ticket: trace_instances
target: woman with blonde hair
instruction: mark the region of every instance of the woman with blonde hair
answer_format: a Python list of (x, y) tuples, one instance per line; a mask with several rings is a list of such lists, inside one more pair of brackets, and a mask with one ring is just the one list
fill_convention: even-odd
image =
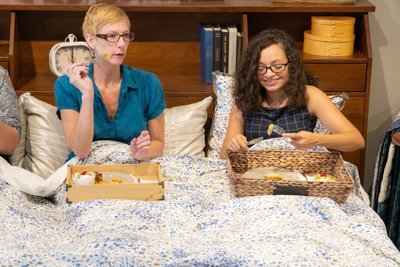
[(68, 145), (74, 154), (80, 157), (88, 156), (93, 141), (102, 140), (114, 140), (129, 144), (134, 157), (138, 160), (147, 160), (162, 155), (164, 144), (164, 118), (163, 111), (166, 107), (162, 85), (157, 77), (152, 73), (130, 67), (123, 63), (130, 43), (134, 38), (129, 18), (121, 8), (104, 3), (93, 5), (87, 12), (82, 27), (84, 38), (94, 54), (94, 63), (78, 62), (67, 67), (64, 75), (58, 78), (55, 83), (55, 97), (59, 116), (62, 121)]

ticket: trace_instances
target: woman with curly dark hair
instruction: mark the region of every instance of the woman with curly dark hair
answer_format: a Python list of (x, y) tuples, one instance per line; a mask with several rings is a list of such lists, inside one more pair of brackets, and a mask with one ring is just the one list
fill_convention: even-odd
[[(247, 141), (261, 136), (265, 139), (283, 136), (291, 139), (291, 143), (298, 149), (308, 149), (314, 146), (323, 146), (327, 148), (343, 151), (351, 151), (362, 149), (365, 143), (361, 134), (351, 123), (336, 107), (325, 93), (316, 87), (307, 84), (307, 74), (302, 62), (301, 55), (296, 43), (287, 32), (275, 29), (269, 29), (261, 32), (251, 40), (238, 65), (235, 75), (235, 84), (233, 93), (234, 103), (232, 108), (228, 127), (223, 146), (220, 153), (221, 158), (226, 158), (226, 150), (236, 151), (248, 149)], [(318, 118), (327, 127), (331, 134), (312, 133)], [(278, 126), (284, 129), (285, 133), (280, 134), (270, 131), (274, 126)]]

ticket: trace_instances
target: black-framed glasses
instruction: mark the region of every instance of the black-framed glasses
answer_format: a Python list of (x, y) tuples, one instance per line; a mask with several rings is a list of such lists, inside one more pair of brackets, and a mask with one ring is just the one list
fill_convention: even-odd
[(269, 66), (259, 65), (258, 68), (258, 74), (264, 74), (266, 73), (268, 69), (272, 71), (271, 72), (275, 73), (279, 73), (284, 71), (285, 70), (287, 66), (290, 62), (288, 61), (287, 63), (283, 64), (276, 64)]
[(124, 41), (129, 42), (134, 40), (135, 38), (135, 34), (132, 32), (126, 32), (128, 33), (119, 34), (115, 33), (105, 34), (96, 34), (95, 36), (103, 39), (109, 42), (118, 42), (120, 39), (122, 37)]

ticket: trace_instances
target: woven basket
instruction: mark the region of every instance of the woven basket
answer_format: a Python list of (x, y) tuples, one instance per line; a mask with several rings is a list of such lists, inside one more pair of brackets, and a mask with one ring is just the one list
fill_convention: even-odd
[[(236, 152), (228, 151), (228, 163), (231, 186), (235, 196), (239, 197), (261, 195), (275, 195), (279, 194), (298, 195), (303, 195), (321, 197), (329, 197), (341, 204), (346, 201), (354, 186), (354, 182), (344, 166), (344, 162), (339, 152), (313, 152), (282, 150), (259, 150), (257, 151), (248, 151)], [(304, 174), (326, 173), (335, 177), (337, 182), (308, 181), (267, 180), (254, 178), (243, 178), (242, 176), (246, 171), (260, 167), (272, 167), (283, 168), (292, 171), (298, 171)]]

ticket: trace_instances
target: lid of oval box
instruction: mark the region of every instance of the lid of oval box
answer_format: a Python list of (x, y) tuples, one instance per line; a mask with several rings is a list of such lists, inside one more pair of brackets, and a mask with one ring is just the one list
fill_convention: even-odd
[(311, 34), (311, 32), (310, 30), (306, 30), (304, 33), (304, 39), (308, 39), (316, 41), (334, 43), (342, 43), (353, 42), (355, 38), (355, 37), (354, 33), (353, 35), (337, 37), (331, 37), (315, 35)]
[(354, 17), (346, 16), (312, 16), (311, 21), (313, 22), (311, 23), (321, 24), (332, 25), (349, 24), (353, 24), (355, 23), (355, 19)]

